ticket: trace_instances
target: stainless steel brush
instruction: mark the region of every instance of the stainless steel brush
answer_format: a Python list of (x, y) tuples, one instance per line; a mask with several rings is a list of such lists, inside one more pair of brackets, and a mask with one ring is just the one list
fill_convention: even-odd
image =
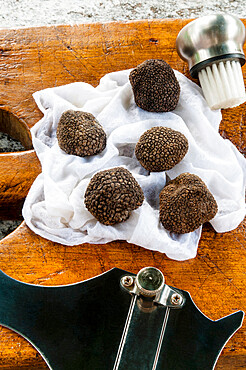
[(216, 14), (205, 16), (197, 19), (186, 25), (179, 33), (176, 42), (177, 51), (181, 58), (188, 63), (191, 76), (195, 78), (198, 77), (206, 100), (211, 109), (228, 108), (237, 106), (246, 101), (245, 89), (241, 67), (245, 62), (245, 56), (243, 50), (243, 46), (246, 36), (245, 28), (240, 19), (234, 16), (226, 14)]

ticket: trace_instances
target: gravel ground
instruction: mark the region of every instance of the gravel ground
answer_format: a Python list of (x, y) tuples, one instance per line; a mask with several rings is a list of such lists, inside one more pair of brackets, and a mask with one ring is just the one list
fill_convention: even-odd
[(209, 0), (205, 1), (199, 0), (147, 0), (143, 1), (137, 0), (130, 0), (126, 1), (122, 0), (74, 0), (72, 1), (64, 0), (1, 0), (0, 24), (2, 28), (23, 27), (57, 24), (75, 24), (87, 22), (98, 22), (152, 18), (191, 18), (209, 14), (216, 12), (227, 12), (242, 17), (246, 17), (246, 11), (245, 0)]
[[(226, 12), (242, 18), (246, 18), (246, 11), (245, 0), (209, 0), (205, 1), (199, 0), (147, 0), (143, 1), (137, 0), (130, 0), (126, 1), (122, 0), (72, 0), (74, 1), (63, 0), (1, 0), (0, 23), (0, 28), (12, 28), (27, 27), (57, 24), (75, 24), (95, 22), (100, 22), (154, 18), (195, 18), (200, 16), (218, 12)], [(16, 151), (24, 149), (20, 143), (5, 134), (0, 133), (0, 152)], [(0, 221), (0, 239), (10, 233), (18, 226), (20, 221)]]
[(18, 141), (14, 139), (7, 134), (0, 132), (0, 153), (9, 152), (11, 152), (24, 151), (25, 149), (22, 144)]

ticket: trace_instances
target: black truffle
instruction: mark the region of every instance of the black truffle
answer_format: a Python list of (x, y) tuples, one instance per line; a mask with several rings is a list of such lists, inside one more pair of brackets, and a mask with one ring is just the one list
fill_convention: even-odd
[(169, 231), (182, 234), (191, 232), (195, 230), (204, 223), (212, 219), (216, 214), (218, 209), (217, 204), (213, 196), (203, 181), (196, 175), (188, 173), (183, 173), (168, 183), (163, 189), (160, 194), (160, 220), (164, 227)]
[(151, 59), (145, 61), (130, 72), (129, 78), (133, 90), (135, 101), (138, 107), (150, 112), (166, 112), (174, 110), (178, 103), (180, 92), (180, 87), (173, 70), (164, 60), (156, 59)]
[(138, 160), (143, 167), (149, 171), (153, 171), (157, 172), (162, 171), (169, 170), (182, 160), (188, 150), (188, 141), (185, 136), (181, 133), (175, 130), (165, 127), (153, 127), (142, 134), (139, 140), (136, 145), (135, 149), (135, 153)]
[(106, 134), (101, 126), (94, 116), (90, 113), (78, 111), (68, 110), (62, 114), (58, 124), (57, 131), (57, 137), (59, 146), (63, 150), (68, 154), (76, 155), (81, 157), (90, 156), (97, 154), (103, 151), (106, 145)]
[(106, 225), (112, 225), (127, 220), (131, 213), (131, 211), (136, 209), (142, 205), (144, 198), (143, 191), (135, 179), (129, 171), (121, 167), (118, 167), (110, 169), (104, 170), (97, 173), (93, 176), (89, 183), (85, 193), (84, 202), (86, 207), (89, 211), (97, 220)]

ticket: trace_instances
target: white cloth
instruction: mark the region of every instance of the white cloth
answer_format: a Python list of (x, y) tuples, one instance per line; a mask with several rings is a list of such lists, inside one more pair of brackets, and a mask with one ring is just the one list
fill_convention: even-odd
[[(42, 172), (34, 182), (24, 204), (23, 215), (28, 226), (36, 233), (50, 240), (67, 245), (75, 245), (83, 243), (105, 243), (113, 240), (122, 239), (149, 249), (166, 253), (168, 257), (178, 260), (184, 260), (195, 257), (202, 227), (193, 232), (181, 235), (171, 233), (165, 230), (159, 221), (159, 194), (166, 182), (166, 175), (172, 179), (184, 172), (194, 173), (203, 179), (218, 203), (218, 213), (211, 222), (217, 232), (223, 232), (235, 229), (245, 216), (246, 160), (228, 140), (224, 140), (218, 133), (221, 116), (220, 111), (211, 111), (204, 100), (200, 88), (180, 73), (175, 71), (181, 87), (181, 92), (178, 105), (173, 112), (163, 113), (151, 113), (138, 108), (135, 103), (131, 86), (129, 82), (129, 70), (105, 74), (96, 88), (82, 82), (46, 89), (35, 93), (34, 98), (44, 117), (31, 129), (34, 148), (42, 164)], [(144, 191), (145, 199), (143, 205), (133, 212), (127, 221), (111, 226), (100, 224), (84, 206), (84, 193), (91, 177), (98, 171), (116, 166), (123, 166), (130, 170)], [(139, 163), (134, 154), (134, 147), (142, 133), (153, 126), (165, 126), (182, 132), (189, 141), (189, 150), (183, 160), (168, 172), (148, 173)], [(61, 114), (68, 109), (87, 111), (94, 115), (107, 133), (107, 146), (101, 154), (83, 158), (67, 154), (59, 148), (56, 136), (56, 129)]]

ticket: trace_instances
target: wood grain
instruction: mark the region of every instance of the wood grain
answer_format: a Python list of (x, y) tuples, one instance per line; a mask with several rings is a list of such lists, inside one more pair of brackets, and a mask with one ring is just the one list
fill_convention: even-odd
[(34, 180), (41, 171), (41, 165), (34, 151), (35, 150), (22, 152), (1, 154), (0, 157), (0, 175), (1, 193), (0, 202), (1, 206), (0, 211), (0, 219), (17, 219), (21, 218), (22, 204)]
[[(0, 110), (2, 117), (0, 127), (4, 127), (22, 140), (28, 150), (30, 134), (28, 130), (41, 118), (41, 114), (35, 104), (31, 94), (35, 91), (76, 81), (84, 81), (96, 85), (105, 73), (135, 66), (146, 59), (155, 58), (165, 59), (170, 65), (189, 77), (188, 68), (178, 56), (175, 49), (175, 42), (178, 32), (189, 21), (173, 20), (155, 20), (151, 21), (121, 22), (101, 24), (91, 24), (76, 26), (43, 27), (39, 28), (0, 31)], [(172, 261), (159, 252), (155, 252), (121, 241), (100, 245), (83, 244), (75, 247), (69, 247), (48, 241), (31, 232), (24, 223), (15, 231), (0, 242), (0, 268), (10, 276), (26, 282), (44, 285), (53, 285), (73, 283), (99, 274), (113, 267), (119, 267), (136, 273), (144, 266), (151, 265), (161, 269), (165, 274), (167, 283), (189, 291), (198, 307), (209, 317), (214, 320), (241, 309), (246, 310), (246, 275), (245, 271), (246, 259), (246, 220), (237, 229), (229, 233), (217, 234), (209, 225), (205, 225), (196, 258), (185, 262)], [(41, 170), (38, 160), (33, 151), (28, 151), (21, 153), (0, 155), (0, 218), (7, 218), (19, 212), (23, 201), (32, 182)], [(0, 367), (4, 369), (46, 369), (47, 367), (41, 357), (24, 339), (7, 329), (0, 328)], [(223, 111), (223, 119), (220, 129), (222, 136), (231, 140), (244, 155), (246, 154), (245, 105), (236, 108)], [(246, 345), (245, 341), (246, 325), (244, 325), (227, 344), (215, 369), (246, 369)]]

